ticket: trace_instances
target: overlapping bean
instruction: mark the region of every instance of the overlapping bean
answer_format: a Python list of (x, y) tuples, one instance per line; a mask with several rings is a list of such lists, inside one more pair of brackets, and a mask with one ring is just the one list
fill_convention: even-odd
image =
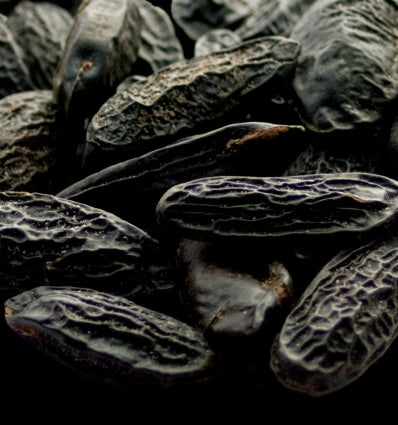
[[(380, 363), (379, 375), (397, 373), (382, 366), (388, 351), (396, 349), (398, 262), (397, 102), (398, 98), (398, 5), (388, 0), (247, 1), (203, 1), (91, 0), (50, 3), (10, 0), (0, 4), (0, 289), (5, 315), (1, 325), (6, 360), (3, 370), (8, 385), (20, 386), (43, 379), (53, 384), (67, 366), (77, 373), (70, 379), (91, 391), (123, 387), (195, 388), (195, 397), (241, 388), (255, 391), (271, 400), (291, 399), (342, 396), (358, 381), (366, 384), (366, 377)], [(45, 365), (37, 374), (31, 381), (22, 366), (30, 363)]]

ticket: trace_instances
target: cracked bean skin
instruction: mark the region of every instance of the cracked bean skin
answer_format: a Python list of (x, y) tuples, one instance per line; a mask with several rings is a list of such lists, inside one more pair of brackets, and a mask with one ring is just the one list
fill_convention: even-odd
[(383, 226), (390, 226), (396, 221), (397, 207), (398, 184), (395, 180), (374, 173), (347, 173), (318, 174), (276, 177), (220, 176), (197, 179), (174, 186), (163, 195), (157, 206), (158, 222), (167, 228), (192, 239), (248, 238), (255, 239), (299, 236), (304, 239), (316, 236), (344, 236), (380, 230)]
[(24, 192), (7, 191), (0, 193), (0, 261), (2, 265), (0, 272), (0, 294), (3, 299), (28, 289), (37, 284), (54, 285), (61, 281), (65, 284), (90, 287), (129, 297), (137, 297), (145, 294), (149, 297), (159, 293), (167, 294), (175, 282), (168, 273), (173, 271), (163, 259), (159, 242), (137, 227), (105, 211), (45, 194)]
[(165, 387), (198, 385), (213, 378), (215, 359), (215, 354), (201, 334), (189, 325), (163, 313), (143, 307), (122, 297), (86, 288), (41, 286), (22, 293), (5, 301), (5, 313), (6, 321), (10, 328), (30, 343), (42, 353), (51, 357), (61, 364), (90, 379), (118, 387), (131, 387), (142, 386)]
[(271, 353), (270, 366), (279, 381), (289, 389), (316, 397), (327, 395), (341, 389), (357, 379), (384, 354), (396, 337), (398, 330), (398, 274), (397, 270), (398, 252), (398, 238), (394, 237), (377, 239), (354, 250), (345, 250), (325, 265), (309, 285), (294, 308), (287, 317), (279, 335), (275, 339)]

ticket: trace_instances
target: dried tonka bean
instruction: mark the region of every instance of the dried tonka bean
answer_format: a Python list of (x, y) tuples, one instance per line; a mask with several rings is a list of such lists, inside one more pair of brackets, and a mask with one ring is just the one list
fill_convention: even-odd
[(55, 285), (61, 282), (76, 286), (85, 286), (129, 297), (156, 297), (160, 294), (167, 294), (174, 288), (173, 268), (169, 264), (159, 242), (137, 227), (107, 212), (84, 205), (45, 194), (9, 191), (0, 193), (0, 261), (2, 265), (0, 272), (0, 292), (2, 296), (10, 296), (39, 284)]
[(23, 53), (23, 60), (29, 70), (32, 80), (36, 88), (41, 89), (51, 90), (54, 74), (64, 48), (67, 37), (72, 26), (73, 19), (70, 13), (61, 7), (48, 2), (40, 2), (22, 1), (13, 9), (8, 18), (8, 26)]
[(398, 277), (397, 272), (398, 250), (398, 239), (394, 236), (386, 239), (377, 239), (357, 249), (342, 252), (324, 266), (307, 288), (295, 307), (287, 317), (280, 333), (275, 340), (272, 351), (270, 365), (279, 381), (289, 389), (313, 396), (322, 396), (336, 391), (346, 386), (361, 376), (370, 366), (381, 358), (396, 337), (398, 328)]
[(287, 39), (278, 37), (268, 37), (250, 42), (206, 56), (193, 58), (173, 64), (149, 76), (144, 80), (133, 83), (107, 100), (93, 117), (88, 127), (86, 159), (99, 168), (105, 164), (109, 165), (153, 150), (165, 144), (166, 139), (196, 127), (214, 122), (238, 106), (242, 107), (243, 98), (255, 92), (262, 98), (271, 97), (286, 84), (293, 72), (299, 48), (298, 44)]
[(380, 119), (398, 95), (398, 65), (397, 56), (398, 34), (398, 8), (389, 1), (370, 0), (365, 2), (359, 0), (355, 1), (327, 0), (314, 3), (300, 19), (290, 33), (290, 37), (301, 43), (301, 49), (293, 82), (293, 86), (299, 99), (299, 111), (308, 128), (320, 132), (352, 129), (367, 123), (373, 123)]
[[(213, 175), (221, 175), (226, 173), (251, 174), (257, 172), (260, 176), (265, 172), (281, 172), (288, 163), (289, 158), (293, 159), (293, 153), (300, 151), (301, 142), (300, 138), (304, 130), (301, 126), (280, 125), (262, 122), (243, 122), (225, 126), (212, 131), (195, 135), (129, 160), (113, 165), (88, 176), (63, 189), (58, 196), (81, 202), (110, 211), (123, 218), (144, 228), (156, 226), (156, 205), (163, 193), (172, 186), (195, 178)], [(291, 156), (284, 152), (290, 151)]]
[(28, 69), (26, 65), (23, 61), (23, 53), (20, 47), (15, 40), (12, 33), (7, 25), (7, 17), (3, 15), (0, 15), (0, 55), (1, 59), (0, 64), (0, 98), (7, 96), (7, 95), (23, 91), (31, 90), (35, 88)]
[(61, 364), (92, 380), (119, 387), (130, 387), (143, 386), (166, 387), (199, 385), (214, 377), (215, 355), (201, 334), (190, 326), (172, 317), (144, 307), (118, 296), (93, 290), (73, 287), (45, 287), (41, 286), (5, 301), (6, 323), (19, 335), (24, 338), (42, 353), (51, 357)]
[(162, 9), (153, 5), (148, 1), (144, 0), (137, 0), (140, 16), (142, 20), (141, 37), (140, 45), (138, 53), (138, 58), (149, 64), (150, 71), (155, 72), (162, 68), (171, 64), (185, 59), (182, 45), (176, 34), (173, 22), (168, 14)]
[(57, 142), (57, 132), (56, 119), (57, 107), (53, 99), (51, 90), (33, 90), (11, 94), (0, 99), (0, 190), (21, 190), (43, 192), (55, 191), (63, 180), (63, 159), (61, 149)]
[(273, 177), (226, 176), (202, 178), (174, 186), (165, 193), (158, 203), (157, 210), (159, 222), (168, 228), (194, 239), (244, 238), (259, 239), (263, 238), (297, 236), (302, 237), (347, 235), (368, 232), (389, 225), (396, 221), (397, 211), (398, 182), (387, 177), (366, 173), (336, 173)]
[(243, 41), (257, 37), (275, 35), (289, 36), (290, 32), (298, 20), (304, 13), (316, 0), (268, 0), (261, 2), (235, 31), (235, 32)]
[(191, 240), (183, 240), (180, 244), (178, 250), (178, 262), (184, 278), (181, 290), (182, 296), (195, 324), (203, 330), (207, 337), (216, 340), (222, 338), (243, 338), (262, 334), (277, 330), (293, 299), (293, 292), (291, 276), (284, 266), (276, 261), (268, 261), (265, 254), (261, 259), (260, 265), (248, 265), (243, 261), (236, 261), (237, 254), (227, 261), (224, 257), (224, 247)]
[(118, 84), (130, 73), (137, 58), (140, 40), (141, 20), (137, 4), (135, 0), (86, 0), (82, 4), (76, 15), (54, 77), (53, 85), (55, 98), (60, 110), (60, 117), (82, 127), (84, 123), (115, 90)]
[(176, 22), (191, 39), (196, 40), (209, 30), (220, 28), (232, 28), (236, 26), (254, 10), (261, 4), (261, 0), (196, 0), (195, 2), (188, 0), (172, 0), (171, 5), (171, 9), (172, 17)]

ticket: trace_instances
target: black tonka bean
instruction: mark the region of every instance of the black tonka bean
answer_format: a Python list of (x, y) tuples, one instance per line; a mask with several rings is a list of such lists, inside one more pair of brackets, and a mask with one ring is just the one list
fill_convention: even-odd
[(149, 72), (155, 72), (162, 68), (171, 64), (185, 59), (184, 54), (183, 47), (179, 39), (176, 34), (174, 23), (171, 18), (162, 8), (155, 6), (150, 2), (145, 0), (138, 0), (139, 10), (140, 16), (142, 20), (141, 35), (141, 39), (137, 57), (149, 65)]
[(32, 90), (11, 94), (0, 99), (0, 190), (19, 190), (43, 192), (49, 192), (56, 191), (63, 180), (64, 175), (62, 147), (57, 143), (57, 127), (56, 122), (57, 106), (53, 99), (51, 90)]
[(196, 40), (210, 30), (219, 28), (226, 29), (231, 29), (237, 26), (261, 4), (261, 0), (201, 0), (193, 2), (188, 0), (172, 0), (171, 5), (171, 13), (174, 20), (192, 40)]
[(383, 149), (379, 149), (383, 142), (382, 138), (377, 136), (377, 132), (368, 127), (366, 130), (371, 140), (366, 140), (362, 132), (352, 131), (347, 131), (337, 136), (333, 133), (314, 134), (307, 146), (300, 152), (284, 173), (286, 175), (294, 175), (349, 172), (361, 172), (377, 174), (384, 174), (384, 170)]
[(2, 265), (0, 272), (0, 292), (3, 298), (29, 289), (36, 284), (54, 285), (60, 282), (77, 286), (87, 286), (128, 297), (153, 296), (169, 293), (176, 283), (171, 276), (173, 269), (165, 259), (167, 255), (161, 252), (160, 243), (142, 230), (111, 214), (85, 205), (46, 194), (23, 192), (6, 191), (0, 193), (0, 261)]
[(42, 89), (51, 90), (55, 71), (62, 54), (65, 44), (67, 38), (72, 26), (73, 19), (70, 13), (63, 8), (54, 4), (47, 2), (40, 2), (22, 1), (13, 9), (8, 18), (8, 26), (23, 53), (23, 60), (29, 70), (32, 81), (37, 89)]
[(290, 33), (291, 38), (301, 43), (301, 48), (293, 84), (300, 103), (299, 107), (300, 113), (308, 128), (319, 132), (354, 129), (361, 125), (376, 122), (384, 115), (398, 94), (398, 63), (397, 59), (398, 31), (398, 7), (391, 2), (383, 0), (357, 1), (326, 0), (314, 3), (302, 16)]
[[(302, 144), (301, 137), (305, 129), (300, 126), (282, 125), (260, 122), (243, 122), (225, 126), (212, 131), (195, 135), (137, 157), (108, 167), (86, 177), (63, 189), (57, 196), (85, 203), (112, 212), (122, 218), (148, 230), (156, 226), (156, 204), (165, 191), (176, 184), (201, 177), (228, 173), (251, 174), (255, 172), (262, 176), (264, 172), (273, 173), (281, 172), (295, 152), (299, 152)], [(286, 155), (286, 150), (292, 155)]]
[(17, 92), (31, 90), (35, 88), (30, 75), (29, 70), (23, 60), (23, 52), (7, 25), (7, 17), (0, 14), (0, 55), (1, 59), (0, 64), (0, 98)]
[(267, 177), (225, 176), (202, 178), (174, 186), (165, 193), (158, 203), (157, 210), (159, 222), (183, 235), (195, 239), (244, 238), (255, 239), (296, 236), (305, 237), (346, 235), (370, 232), (383, 226), (389, 226), (396, 222), (397, 210), (398, 182), (385, 176), (366, 173), (333, 173), (291, 176)]
[(216, 30), (211, 30), (202, 35), (196, 42), (194, 46), (194, 56), (201, 56), (209, 54), (218, 51), (222, 49), (231, 47), (240, 44), (242, 41), (238, 35), (234, 32), (230, 30), (226, 29), (214, 29)]
[(398, 240), (394, 234), (393, 237), (375, 239), (369, 243), (354, 250), (346, 250), (339, 254), (323, 267), (307, 288), (295, 307), (287, 317), (280, 333), (276, 338), (272, 350), (270, 365), (279, 381), (291, 390), (302, 392), (315, 397), (322, 396), (335, 392), (356, 380), (374, 363), (382, 357), (397, 335), (398, 329), (398, 299), (397, 282)]
[(263, 36), (276, 35), (289, 36), (290, 32), (304, 13), (316, 0), (270, 0), (263, 1), (250, 13), (239, 27), (234, 31), (242, 40), (246, 40)]
[(193, 322), (215, 343), (221, 344), (224, 339), (242, 339), (255, 336), (271, 339), (270, 335), (274, 336), (290, 307), (293, 297), (293, 291), (292, 278), (287, 269), (277, 261), (268, 260), (266, 254), (256, 256), (258, 263), (253, 266), (249, 261), (236, 261), (237, 256), (243, 252), (238, 250), (228, 260), (224, 254), (227, 250), (221, 245), (217, 245), (184, 239), (180, 244), (178, 250), (178, 259), (183, 276), (183, 283), (180, 290), (185, 304), (189, 307), (189, 311)]
[(118, 387), (160, 387), (189, 386), (202, 384), (214, 377), (215, 354), (199, 331), (172, 317), (144, 307), (121, 297), (85, 288), (40, 286), (5, 301), (5, 312), (7, 324), (18, 334), (32, 344), (44, 355), (48, 355), (61, 364), (92, 380)]
[(65, 128), (76, 127), (76, 133), (82, 132), (85, 127), (85, 123), (99, 107), (115, 90), (118, 84), (130, 73), (137, 58), (140, 42), (141, 20), (137, 3), (133, 0), (85, 0), (74, 17), (74, 21), (70, 31), (53, 79), (54, 96), (58, 105), (60, 118), (69, 123)]
[(285, 85), (294, 69), (299, 47), (296, 42), (281, 37), (267, 37), (239, 45), (210, 55), (193, 58), (170, 65), (140, 81), (134, 82), (108, 99), (94, 115), (88, 127), (85, 160), (98, 169), (150, 151), (171, 142), (170, 137), (184, 137), (183, 131), (194, 134), (199, 125), (207, 125), (220, 126), (215, 123), (237, 107), (241, 107), (245, 97), (256, 92), (266, 101)]

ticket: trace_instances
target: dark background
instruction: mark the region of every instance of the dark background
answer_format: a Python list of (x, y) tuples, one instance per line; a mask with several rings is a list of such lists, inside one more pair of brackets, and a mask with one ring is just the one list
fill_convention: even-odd
[(77, 413), (77, 418), (84, 414), (89, 418), (100, 418), (104, 415), (130, 417), (133, 424), (141, 414), (146, 420), (180, 420), (191, 422), (192, 418), (202, 422), (221, 417), (226, 420), (236, 419), (239, 415), (249, 421), (262, 419), (260, 423), (280, 423), (284, 421), (310, 420), (319, 423), (329, 420), (346, 420), (351, 417), (356, 422), (375, 416), (380, 420), (391, 420), (396, 423), (396, 391), (398, 346), (393, 344), (383, 357), (373, 365), (358, 379), (340, 391), (323, 397), (314, 398), (287, 390), (280, 385), (268, 371), (268, 364), (264, 361), (264, 370), (257, 369), (262, 381), (261, 385), (252, 382), (239, 371), (239, 363), (231, 364), (225, 382), (194, 389), (119, 389), (92, 382), (55, 363), (45, 355), (36, 351), (4, 325), (2, 336), (2, 354), (0, 376), (3, 395), (1, 396), (3, 409), (15, 403), (22, 408), (14, 411), (18, 418), (26, 414), (31, 418), (52, 417), (50, 411), (57, 410), (59, 419)]

